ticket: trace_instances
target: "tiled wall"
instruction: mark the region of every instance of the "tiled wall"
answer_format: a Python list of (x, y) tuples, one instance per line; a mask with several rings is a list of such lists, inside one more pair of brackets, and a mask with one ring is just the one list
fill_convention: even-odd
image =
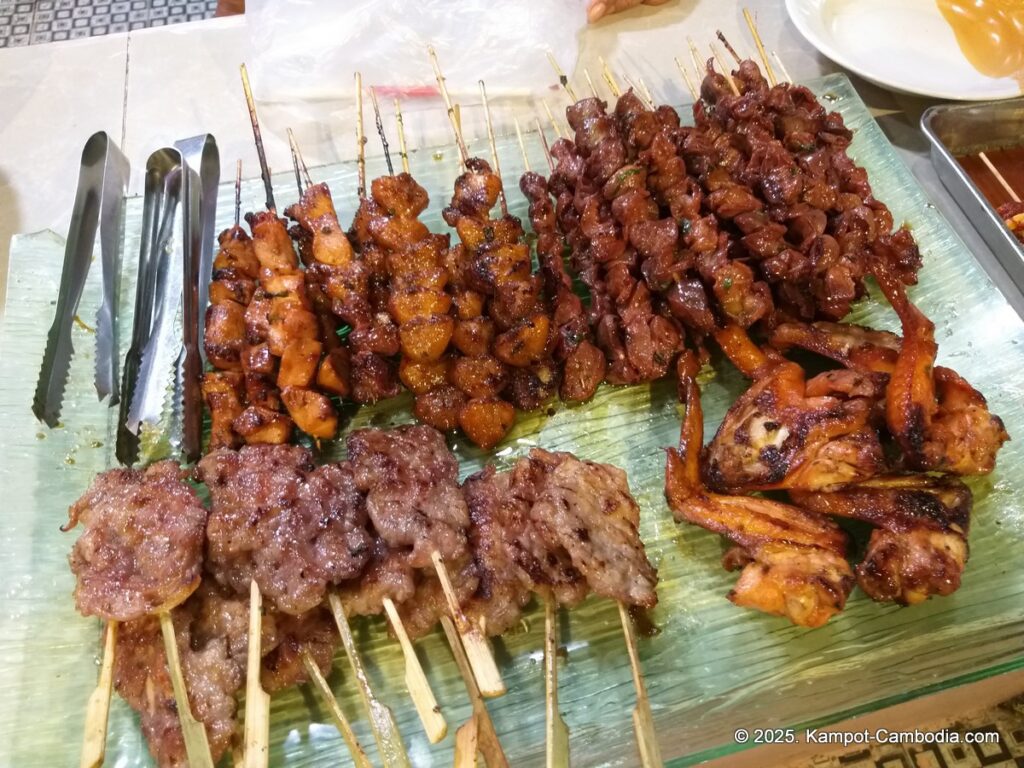
[(26, 0), (0, 0), (0, 48), (67, 40), (190, 21), (212, 17), (216, 7), (216, 0)]

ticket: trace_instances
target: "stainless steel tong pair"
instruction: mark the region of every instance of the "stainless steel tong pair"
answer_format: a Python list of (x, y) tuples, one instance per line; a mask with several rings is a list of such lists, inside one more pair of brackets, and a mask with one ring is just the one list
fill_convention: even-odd
[(72, 327), (88, 275), (98, 229), (100, 237), (102, 276), (102, 297), (97, 317), (95, 386), (100, 400), (109, 397), (108, 406), (119, 405), (116, 453), (119, 462), (130, 466), (139, 458), (140, 434), (145, 425), (160, 425), (187, 461), (197, 459), (201, 451), (202, 417), (200, 382), (203, 366), (201, 347), (203, 311), (207, 302), (207, 278), (212, 270), (216, 200), (220, 163), (216, 140), (208, 134), (177, 142), (174, 147), (156, 150), (147, 161), (133, 325), (130, 343), (118, 386), (119, 349), (117, 303), (123, 228), (123, 204), (128, 180), (129, 162), (102, 131), (89, 139), (83, 152), (79, 184), (67, 244), (55, 318), (49, 333), (33, 407), (36, 416), (53, 428), (58, 422), (73, 351), (71, 340)]

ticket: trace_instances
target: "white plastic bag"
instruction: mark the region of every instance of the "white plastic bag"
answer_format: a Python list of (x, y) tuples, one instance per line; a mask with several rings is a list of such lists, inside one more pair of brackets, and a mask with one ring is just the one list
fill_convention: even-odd
[(546, 55), (552, 51), (565, 71), (572, 72), (578, 52), (577, 35), (585, 23), (584, 0), (310, 0), (247, 0), (246, 17), (252, 45), (249, 63), (257, 96), (264, 101), (333, 99), (353, 96), (353, 72), (359, 68), (365, 85), (414, 94), (419, 87), (433, 87), (435, 82), (426, 46), (434, 45), (452, 95), (477, 93), (477, 81), (484, 78), (491, 93), (537, 93), (556, 81)]

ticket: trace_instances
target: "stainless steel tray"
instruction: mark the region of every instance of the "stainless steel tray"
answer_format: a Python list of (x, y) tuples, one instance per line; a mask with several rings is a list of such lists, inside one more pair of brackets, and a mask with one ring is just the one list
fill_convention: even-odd
[(921, 127), (931, 143), (931, 157), (940, 179), (970, 219), (1018, 289), (1024, 290), (1024, 249), (1009, 230), (998, 213), (958, 161), (956, 156), (998, 149), (1014, 148), (1024, 145), (1024, 98), (976, 104), (956, 104), (934, 106), (925, 111), (921, 119)]

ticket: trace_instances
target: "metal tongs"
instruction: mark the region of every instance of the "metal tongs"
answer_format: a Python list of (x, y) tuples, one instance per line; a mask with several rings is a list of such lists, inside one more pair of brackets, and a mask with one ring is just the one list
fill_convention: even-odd
[(202, 135), (154, 152), (148, 159), (132, 341), (126, 357), (123, 386), (124, 395), (119, 416), (116, 454), (119, 461), (129, 466), (139, 459), (140, 435), (144, 424), (161, 424), (188, 461), (196, 459), (201, 450), (202, 412), (200, 385), (203, 364), (200, 346), (204, 283), (201, 278), (212, 270), (214, 221), (220, 157), (213, 136)]
[(98, 232), (100, 236), (102, 295), (96, 321), (95, 387), (100, 400), (109, 396), (109, 406), (119, 402), (118, 377), (117, 297), (119, 278), (124, 196), (127, 189), (129, 170), (128, 160), (104, 132), (96, 132), (87, 142), (83, 150), (79, 180), (65, 251), (64, 263), (54, 320), (49, 331), (38, 382), (33, 401), (33, 413), (50, 427), (58, 426), (73, 351), (72, 329), (86, 282)]

